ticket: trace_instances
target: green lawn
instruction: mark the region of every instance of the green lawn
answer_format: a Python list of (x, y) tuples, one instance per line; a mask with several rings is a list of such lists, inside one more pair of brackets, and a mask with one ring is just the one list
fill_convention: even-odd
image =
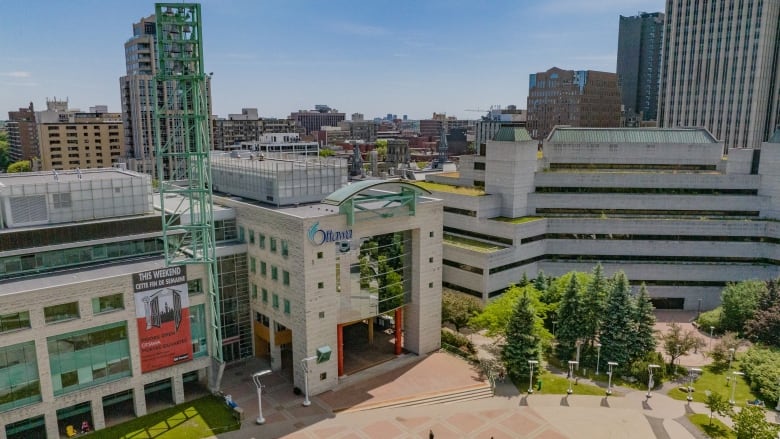
[(414, 184), (431, 191), (445, 192), (473, 196), (480, 196), (485, 195), (485, 191), (479, 188), (455, 186), (444, 184), (425, 181), (426, 182), (416, 181)]
[(526, 216), (513, 218), (500, 216), (501, 217), (497, 217), (491, 218), (491, 220), (516, 224), (519, 224), (543, 219), (542, 217), (532, 216)]
[(459, 236), (452, 235), (448, 233), (444, 233), (443, 237), (444, 243), (484, 253), (489, 253), (507, 248), (505, 247)]
[[(541, 392), (537, 391), (535, 386), (533, 391), (544, 394), (560, 394), (565, 395), (569, 386), (569, 381), (564, 377), (556, 374), (546, 373), (541, 376), (542, 384)], [(592, 395), (605, 396), (605, 389), (593, 385), (582, 383), (576, 384), (572, 383), (573, 395)], [(518, 387), (521, 393), (527, 390), (528, 382), (519, 383)]]
[(152, 439), (195, 439), (208, 437), (220, 433), (237, 429), (241, 426), (233, 417), (221, 398), (207, 396), (202, 398), (141, 417), (109, 428), (96, 431), (88, 435), (92, 439)]
[(694, 425), (706, 434), (709, 438), (716, 439), (737, 439), (734, 431), (729, 428), (719, 420), (717, 418), (713, 418), (710, 426), (710, 419), (708, 414), (692, 414), (687, 417)]
[[(732, 384), (729, 379), (728, 383), (726, 377), (732, 375), (724, 371), (720, 371), (710, 366), (704, 366), (702, 375), (694, 382), (693, 386), (695, 390), (692, 392), (693, 400), (697, 402), (705, 402), (706, 396), (704, 391), (708, 390), (719, 393), (724, 396), (727, 400), (731, 398)], [(756, 399), (756, 397), (751, 391), (744, 377), (737, 377), (737, 383), (735, 393), (735, 401), (737, 406), (745, 406), (747, 401)], [(686, 400), (687, 394), (678, 388), (687, 386), (687, 381), (676, 388), (670, 390), (668, 394), (671, 397), (678, 400)], [(733, 370), (739, 370), (739, 364), (734, 361)]]

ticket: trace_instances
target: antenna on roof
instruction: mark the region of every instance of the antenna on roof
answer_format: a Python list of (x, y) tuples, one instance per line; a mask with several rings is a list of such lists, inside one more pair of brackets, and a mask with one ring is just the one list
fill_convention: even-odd
[(78, 179), (81, 180), (82, 178), (82, 174), (80, 168), (77, 167), (76, 170), (77, 176), (78, 174)]
[(53, 172), (54, 181), (58, 181), (59, 177), (58, 179), (58, 174), (56, 170), (51, 171)]

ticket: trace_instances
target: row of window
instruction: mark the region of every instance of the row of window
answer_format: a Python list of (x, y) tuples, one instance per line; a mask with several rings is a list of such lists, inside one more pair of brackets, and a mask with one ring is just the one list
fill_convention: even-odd
[[(253, 256), (249, 256), (249, 268), (251, 273), (257, 273), (257, 259)], [(260, 273), (262, 277), (267, 277), (268, 269), (268, 264), (264, 261), (260, 261)], [(290, 284), (290, 274), (287, 270), (282, 270), (282, 281), (284, 285), (289, 286)], [(271, 265), (271, 279), (278, 282), (278, 275), (279, 271), (277, 266)]]
[[(255, 231), (251, 229), (245, 230), (243, 226), (239, 226), (239, 241), (243, 242), (247, 242), (247, 235), (249, 245), (255, 245), (256, 242), (261, 250), (266, 248), (266, 235), (258, 232), (256, 237)], [(275, 237), (268, 236), (268, 246), (271, 253), (276, 253), (280, 250), (281, 255), (285, 258), (289, 256), (289, 245), (287, 240), (279, 240)]]
[[(280, 296), (276, 293), (270, 293), (272, 306), (274, 309), (279, 310), (280, 306)], [(288, 315), (291, 313), (291, 304), (289, 300), (290, 299), (282, 298), (283, 308), (283, 312)], [(261, 288), (261, 299), (263, 303), (267, 305), (269, 301), (269, 291), (265, 288)], [(252, 299), (256, 301), (258, 297), (258, 286), (252, 283)]]

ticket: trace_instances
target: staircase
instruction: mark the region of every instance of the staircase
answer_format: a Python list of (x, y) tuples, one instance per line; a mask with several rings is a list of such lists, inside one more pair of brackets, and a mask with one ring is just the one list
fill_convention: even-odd
[(416, 395), (412, 397), (401, 398), (394, 400), (387, 400), (375, 403), (355, 406), (344, 410), (341, 412), (352, 412), (369, 410), (381, 408), (415, 407), (439, 404), (447, 404), (489, 398), (493, 398), (493, 391), (488, 383), (479, 383), (471, 386), (427, 394)]

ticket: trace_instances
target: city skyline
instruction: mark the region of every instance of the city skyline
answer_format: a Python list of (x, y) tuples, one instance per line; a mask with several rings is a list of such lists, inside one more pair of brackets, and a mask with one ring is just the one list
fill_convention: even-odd
[[(430, 118), (433, 112), (474, 119), (482, 115), (466, 109), (487, 109), (492, 105), (525, 107), (529, 74), (553, 68), (615, 72), (619, 15), (664, 11), (663, 0), (604, 1), (594, 4), (560, 0), (537, 4), (503, 1), (492, 2), (488, 9), (468, 2), (401, 3), (392, 8), (349, 1), (334, 4), (313, 2), (283, 3), (208, 0), (203, 2), (205, 58), (206, 71), (213, 72), (213, 114), (223, 117), (247, 107), (257, 107), (262, 117), (287, 117), (292, 112), (324, 103), (349, 115), (356, 111), (371, 118), (393, 113), (415, 119)], [(66, 3), (4, 4), (4, 16), (10, 18), (0, 32), (0, 102), (4, 113), (34, 102), (37, 108), (48, 98), (70, 99), (70, 106), (84, 110), (96, 104), (107, 104), (111, 112), (120, 110), (119, 77), (125, 74), (123, 43), (132, 36), (132, 23), (154, 12), (154, 3), (78, 2)]]

